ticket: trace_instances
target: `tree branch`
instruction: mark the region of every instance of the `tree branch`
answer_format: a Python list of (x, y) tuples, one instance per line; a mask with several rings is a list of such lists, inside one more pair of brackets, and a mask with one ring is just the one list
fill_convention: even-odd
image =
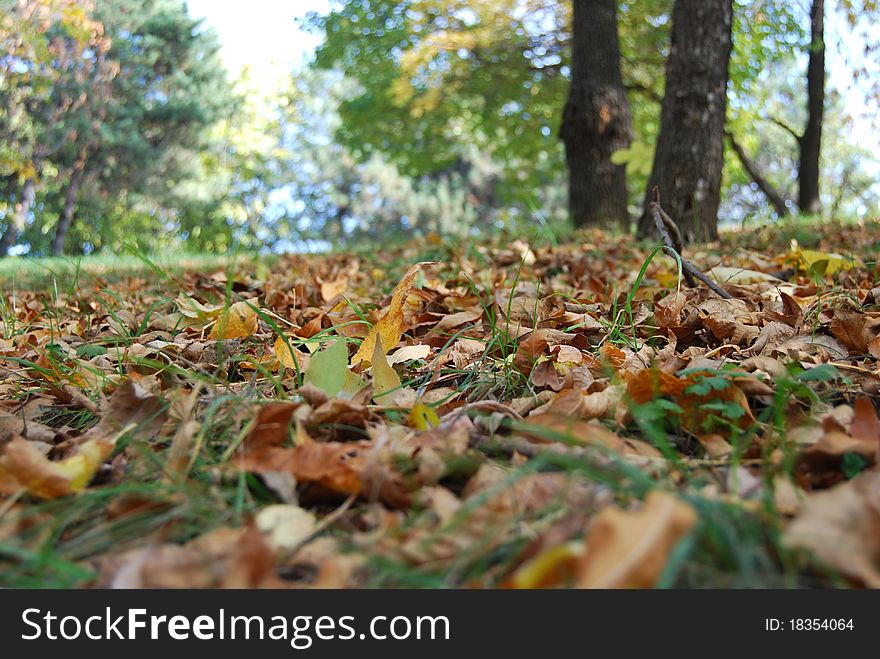
[(733, 149), (744, 168), (749, 175), (774, 208), (777, 214), (780, 218), (789, 215), (791, 212), (782, 196), (776, 189), (761, 173), (756, 163), (750, 159), (741, 145), (737, 142), (732, 133), (726, 131), (725, 133), (728, 138)]
[(803, 136), (793, 128), (780, 119), (773, 117), (763, 117), (762, 119), (778, 126), (787, 132), (800, 144), (803, 138)]
[(724, 299), (733, 299), (733, 297), (705, 275), (692, 263), (684, 257), (675, 249), (673, 240), (664, 221), (663, 216), (669, 217), (660, 205), (659, 189), (655, 187), (653, 191), (653, 199), (649, 205), (657, 229), (664, 243), (664, 248), (671, 256), (679, 258), (683, 272), (700, 280), (711, 290)]

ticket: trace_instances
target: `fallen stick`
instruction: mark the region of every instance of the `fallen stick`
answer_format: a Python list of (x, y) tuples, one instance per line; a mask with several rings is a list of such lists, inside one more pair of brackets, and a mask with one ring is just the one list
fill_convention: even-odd
[(664, 212), (660, 206), (659, 197), (659, 191), (655, 186), (653, 201), (649, 204), (655, 224), (663, 241), (665, 251), (679, 260), (689, 286), (696, 286), (694, 278), (698, 279), (719, 296), (725, 299), (734, 299), (731, 295), (725, 291), (716, 283), (711, 280), (697, 267), (680, 253), (680, 249), (676, 249), (675, 244), (663, 219)]

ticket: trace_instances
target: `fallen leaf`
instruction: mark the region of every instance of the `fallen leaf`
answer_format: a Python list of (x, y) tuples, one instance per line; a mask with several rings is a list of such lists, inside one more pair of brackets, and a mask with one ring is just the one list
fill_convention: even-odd
[(257, 308), (253, 301), (241, 301), (233, 304), (218, 316), (209, 336), (212, 339), (224, 339), (245, 338), (250, 336), (258, 330), (258, 319)]
[(261, 509), (254, 519), (255, 526), (266, 536), (270, 544), (278, 551), (289, 553), (300, 547), (316, 530), (317, 522), (315, 515), (299, 506), (290, 504), (277, 504), (267, 506)]
[(798, 248), (794, 253), (800, 269), (808, 273), (813, 273), (821, 275), (832, 275), (842, 270), (849, 270), (859, 264), (859, 260), (852, 256), (844, 256), (837, 254), (811, 250), (806, 250)]
[(311, 355), (308, 370), (305, 377), (305, 383), (310, 384), (322, 390), (330, 397), (336, 396), (342, 389), (346, 382), (346, 376), (348, 372), (348, 350), (344, 339), (336, 339), (324, 347), (321, 351)]
[(381, 336), (381, 343), (386, 354), (398, 344), (403, 330), (403, 306), (418, 273), (424, 266), (433, 265), (433, 262), (420, 262), (411, 267), (395, 287), (390, 305), (366, 336), (351, 361), (352, 366), (363, 361), (369, 361), (374, 352), (377, 340)]
[(716, 266), (704, 272), (707, 276), (720, 283), (725, 284), (745, 285), (764, 282), (777, 283), (781, 284), (783, 281), (772, 275), (758, 271), (740, 268), (723, 266)]
[(880, 588), (880, 471), (873, 469), (827, 490), (814, 493), (806, 497), (800, 511), (784, 532), (783, 541), (787, 546), (809, 550), (824, 563), (870, 588)]
[(30, 442), (21, 437), (15, 437), (6, 445), (0, 460), (0, 485), (4, 494), (14, 494), (19, 488), (23, 488), (35, 496), (46, 499), (50, 499), (83, 491), (88, 485), (99, 468), (112, 452), (115, 441), (103, 439), (94, 439), (81, 444), (74, 454), (63, 460), (52, 462)]
[(409, 418), (409, 426), (422, 431), (426, 430), (431, 427), (439, 426), (441, 421), (435, 410), (431, 407), (421, 402), (418, 402), (412, 407)]
[(389, 365), (382, 347), (381, 337), (377, 337), (375, 349), (371, 358), (372, 366), (373, 400), (380, 405), (391, 405), (402, 404), (402, 400), (405, 396), (405, 391), (401, 386), (400, 378), (394, 369)]
[(634, 511), (611, 507), (605, 508), (596, 516), (585, 539), (586, 550), (579, 563), (577, 586), (584, 588), (650, 588), (655, 586), (665, 567), (670, 553), (694, 526), (697, 516), (693, 508), (673, 495), (664, 492), (652, 491), (641, 508)]
[(291, 342), (290, 338), (286, 339), (279, 335), (274, 344), (273, 351), (279, 363), (283, 366), (294, 370), (298, 372), (306, 372), (310, 364), (310, 356), (296, 348)]
[(834, 311), (834, 316), (830, 324), (830, 329), (833, 335), (849, 349), (860, 354), (866, 354), (869, 349), (869, 345), (880, 332), (880, 319), (869, 317), (864, 313), (847, 309), (839, 308)]
[(388, 356), (387, 361), (389, 366), (410, 361), (427, 358), (431, 353), (431, 347), (426, 344), (419, 344), (421, 345), (404, 346)]

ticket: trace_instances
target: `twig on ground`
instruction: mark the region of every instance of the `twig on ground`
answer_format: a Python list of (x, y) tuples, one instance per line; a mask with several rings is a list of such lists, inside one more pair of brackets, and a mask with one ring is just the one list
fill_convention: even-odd
[(711, 280), (698, 268), (681, 254), (680, 249), (676, 249), (676, 244), (671, 235), (664, 220), (664, 216), (668, 217), (670, 223), (674, 224), (669, 216), (661, 208), (659, 198), (659, 190), (655, 187), (653, 192), (654, 198), (650, 205), (650, 209), (656, 226), (663, 241), (665, 250), (672, 255), (680, 260), (681, 266), (688, 284), (691, 288), (696, 285), (694, 278), (698, 279), (723, 299), (732, 299), (731, 295), (725, 291), (716, 283)]

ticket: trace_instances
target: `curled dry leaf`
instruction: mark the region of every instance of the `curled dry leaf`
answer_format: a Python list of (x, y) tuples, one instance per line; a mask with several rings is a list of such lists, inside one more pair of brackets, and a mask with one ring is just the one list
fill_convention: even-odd
[(114, 441), (107, 439), (92, 439), (79, 446), (74, 454), (63, 460), (55, 462), (49, 460), (33, 443), (21, 437), (15, 437), (6, 446), (0, 461), (0, 492), (13, 495), (20, 487), (35, 496), (46, 499), (56, 498), (84, 490), (92, 479), (100, 466), (109, 456), (113, 449)]
[(148, 438), (158, 431), (165, 419), (165, 402), (130, 378), (117, 388), (107, 404), (105, 416), (99, 423), (77, 439), (70, 454), (61, 460), (53, 461), (33, 442), (19, 436), (15, 437), (6, 445), (0, 458), (0, 491), (8, 495), (22, 488), (34, 496), (46, 499), (55, 498), (82, 491), (87, 487), (103, 463), (110, 457), (120, 433), (131, 432)]
[(758, 336), (761, 330), (757, 327), (755, 318), (744, 301), (737, 299), (726, 299), (712, 298), (702, 303), (698, 306), (703, 325), (712, 333), (717, 340), (741, 346), (749, 346)]

